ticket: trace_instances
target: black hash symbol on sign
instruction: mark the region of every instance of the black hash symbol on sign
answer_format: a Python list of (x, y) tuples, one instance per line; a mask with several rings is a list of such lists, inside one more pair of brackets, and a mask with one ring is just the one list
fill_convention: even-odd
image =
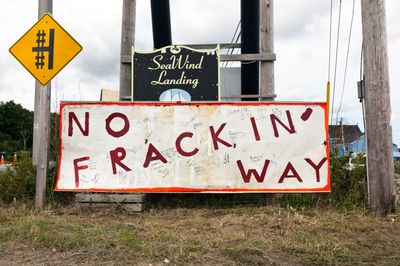
[(46, 34), (44, 30), (38, 30), (36, 43), (37, 43), (37, 46), (32, 48), (32, 52), (33, 52), (37, 53), (35, 57), (36, 61), (35, 63), (36, 69), (42, 69), (45, 65), (45, 58), (44, 53), (46, 52), (48, 53), (47, 64), (47, 69), (53, 69), (54, 51), (54, 44), (55, 30), (50, 28), (49, 33), (49, 45), (45, 47), (44, 44), (46, 41), (45, 36), (46, 38)]

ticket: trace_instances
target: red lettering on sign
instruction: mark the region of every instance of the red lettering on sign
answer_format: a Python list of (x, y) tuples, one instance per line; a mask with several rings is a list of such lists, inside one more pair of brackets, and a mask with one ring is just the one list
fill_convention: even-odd
[(76, 115), (74, 112), (69, 112), (68, 115), (68, 136), (72, 136), (73, 134), (73, 122), (74, 120), (76, 124), (80, 130), (84, 137), (89, 135), (89, 112), (85, 112), (85, 120), (84, 122), (85, 128), (84, 130)]
[(75, 177), (75, 185), (77, 189), (79, 186), (79, 170), (81, 170), (88, 169), (88, 165), (78, 165), (78, 163), (85, 161), (90, 160), (90, 158), (90, 157), (88, 156), (79, 158), (73, 160), (74, 169)]
[[(146, 168), (148, 167), (151, 161), (161, 160), (163, 163), (167, 163), (167, 161), (163, 155), (150, 143), (149, 146), (146, 156), (145, 163), (144, 161), (143, 167)], [(154, 157), (153, 155), (154, 153)]]
[(117, 174), (116, 166), (117, 164), (126, 171), (128, 172), (132, 170), (131, 169), (125, 165), (122, 161), (126, 156), (126, 151), (124, 148), (120, 147), (119, 147), (114, 150), (110, 151), (110, 155), (112, 167), (112, 170), (114, 175)]
[(291, 134), (292, 134), (296, 133), (291, 116), (289, 109), (288, 111), (287, 109), (286, 113), (289, 125), (289, 127), (282, 122), (275, 114), (271, 114), (270, 117), (274, 132), (275, 137), (279, 138), (279, 134), (276, 123), (277, 122), (285, 129)]
[(270, 161), (271, 160), (265, 160), (265, 162), (260, 176), (256, 169), (248, 169), (248, 171), (246, 172), (242, 163), (241, 160), (238, 160), (237, 163), (239, 169), (242, 176), (242, 178), (245, 183), (249, 183), (252, 175), (254, 175), (254, 176), (258, 183), (262, 183), (264, 181)]
[[(121, 113), (112, 113), (106, 120), (106, 129), (108, 133), (108, 134), (116, 138), (124, 136), (129, 130), (130, 126), (130, 125), (129, 121), (126, 115)], [(117, 131), (114, 131), (111, 127), (110, 125), (112, 120), (117, 117), (122, 119), (124, 122), (124, 126), (121, 130)]]
[(210, 131), (213, 142), (214, 149), (217, 150), (219, 149), (218, 145), (218, 141), (219, 142), (224, 145), (228, 147), (232, 147), (232, 145), (225, 141), (219, 138), (219, 136), (222, 131), (226, 125), (226, 123), (223, 123), (215, 133), (215, 131), (213, 126), (210, 126)]
[(183, 138), (192, 138), (193, 134), (192, 132), (185, 132), (181, 134), (180, 134), (176, 140), (175, 145), (177, 150), (180, 155), (188, 157), (193, 156), (197, 154), (199, 150), (198, 148), (195, 148), (193, 151), (189, 152), (184, 151), (181, 146), (181, 141), (182, 143)]
[(310, 117), (313, 111), (311, 108), (307, 108), (305, 112), (301, 115), (301, 119), (304, 121), (307, 121)]
[[(298, 178), (296, 179), (300, 182), (303, 182), (299, 175), (293, 166), (289, 161), (288, 163), (284, 171), (284, 172), (280, 178), (278, 182), (279, 183), (283, 183), (284, 179), (289, 178)], [(289, 173), (290, 172), (293, 174), (289, 175)]]
[(253, 132), (254, 132), (255, 140), (258, 141), (260, 140), (260, 137), (256, 122), (254, 117), (251, 117), (250, 119), (252, 124)]
[(319, 182), (320, 182), (320, 169), (322, 166), (327, 160), (327, 158), (325, 157), (317, 164), (319, 165), (314, 164), (314, 163), (311, 159), (307, 158), (305, 158), (305, 161), (313, 167), (316, 172), (316, 181)]

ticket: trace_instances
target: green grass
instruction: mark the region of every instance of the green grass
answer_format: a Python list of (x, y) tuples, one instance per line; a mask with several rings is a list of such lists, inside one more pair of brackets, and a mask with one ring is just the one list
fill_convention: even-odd
[[(0, 201), (9, 205), (0, 206), (0, 264), (73, 264), (112, 264), (159, 265), (169, 263), (175, 265), (248, 265), (283, 264), (322, 265), (331, 264), (350, 265), (359, 264), (400, 265), (400, 218), (398, 214), (382, 217), (366, 212), (365, 168), (361, 167), (351, 171), (344, 169), (342, 161), (333, 157), (332, 185), (334, 191), (330, 194), (318, 194), (286, 195), (277, 198), (277, 207), (260, 207), (262, 195), (252, 194), (219, 195), (199, 194), (158, 194), (147, 197), (148, 210), (137, 215), (112, 209), (96, 212), (83, 212), (72, 207), (51, 207), (40, 213), (33, 212), (30, 207), (19, 202), (28, 202), (32, 197), (34, 175), (29, 160), (25, 160), (16, 169), (0, 175)], [(65, 194), (50, 194), (50, 204), (59, 206), (60, 199), (65, 199)], [(397, 188), (400, 187), (399, 174), (400, 162), (395, 163)]]
[(254, 207), (249, 206), (232, 208), (173, 208), (151, 209), (139, 214), (134, 214), (112, 210), (96, 212), (83, 212), (71, 207), (39, 213), (32, 212), (29, 208), (16, 206), (0, 208), (0, 246), (3, 255), (0, 259), (2, 263), (9, 262), (39, 264), (69, 264), (86, 263), (91, 264), (110, 263), (119, 264), (158, 265), (165, 264), (166, 258), (171, 264), (214, 265), (235, 265), (296, 264), (315, 265), (338, 264), (344, 265), (365, 264), (377, 264), (396, 265), (400, 263), (400, 215), (393, 215), (385, 218), (358, 210), (346, 211), (329, 208), (300, 209), (275, 207)]

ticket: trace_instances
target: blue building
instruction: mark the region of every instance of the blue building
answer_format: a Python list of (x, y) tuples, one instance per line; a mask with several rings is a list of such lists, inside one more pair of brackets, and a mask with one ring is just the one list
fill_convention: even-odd
[(400, 151), (398, 145), (394, 144), (393, 145), (393, 156), (395, 160), (400, 160)]
[(361, 137), (355, 140), (351, 143), (349, 145), (349, 149), (354, 153), (366, 153), (367, 149), (366, 135), (364, 133)]
[(330, 125), (329, 128), (330, 148), (332, 153), (337, 153), (339, 157), (342, 157), (348, 155), (352, 152), (352, 143), (358, 139), (363, 136), (363, 134), (358, 126), (359, 125), (345, 125), (341, 124), (339, 125)]
[[(359, 129), (358, 125), (335, 125), (333, 126), (329, 126), (330, 148), (331, 152), (337, 152), (339, 157), (350, 155), (350, 153), (366, 153), (367, 149), (366, 135)], [(393, 156), (395, 160), (400, 160), (400, 152), (398, 146), (395, 144), (393, 144)]]

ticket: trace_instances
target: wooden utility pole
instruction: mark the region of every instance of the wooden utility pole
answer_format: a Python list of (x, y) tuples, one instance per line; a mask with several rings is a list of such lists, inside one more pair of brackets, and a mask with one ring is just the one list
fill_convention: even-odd
[(393, 155), (392, 150), (392, 132), (390, 123), (391, 113), (387, 45), (386, 19), (385, 10), (385, 0), (361, 0), (364, 55), (365, 92), (366, 110), (367, 152), (369, 183), (369, 199), (372, 209), (382, 214), (386, 214), (395, 211), (394, 169)]
[[(273, 0), (260, 0), (260, 54), (274, 54), (274, 41), (273, 4)], [(270, 98), (259, 99), (261, 100), (274, 101), (275, 90), (274, 69), (274, 61), (261, 61), (260, 66), (260, 94), (262, 95), (273, 96)], [(263, 200), (265, 205), (272, 205), (274, 202), (274, 194), (266, 194)]]
[[(274, 54), (274, 33), (273, 0), (260, 0), (260, 54)], [(261, 61), (260, 66), (260, 94), (263, 95), (275, 96), (274, 61)], [(274, 99), (272, 97), (272, 102)]]
[[(131, 64), (130, 56), (132, 52), (132, 46), (135, 41), (135, 29), (136, 7), (136, 0), (123, 0), (123, 6), (121, 38), (121, 48), (120, 79), (120, 100), (131, 100), (132, 65)], [(130, 61), (125, 60), (128, 55)]]
[[(35, 206), (36, 209), (42, 209), (45, 203), (46, 183), (48, 172), (49, 141), (50, 137), (50, 109), (51, 89), (51, 85), (50, 81), (46, 86), (41, 86), (36, 80), (35, 89), (35, 106), (34, 113), (33, 160), (32, 158), (33, 164), (37, 166), (36, 181)], [(52, 13), (52, 0), (39, 0), (39, 7), (38, 16), (39, 20), (45, 13)]]

